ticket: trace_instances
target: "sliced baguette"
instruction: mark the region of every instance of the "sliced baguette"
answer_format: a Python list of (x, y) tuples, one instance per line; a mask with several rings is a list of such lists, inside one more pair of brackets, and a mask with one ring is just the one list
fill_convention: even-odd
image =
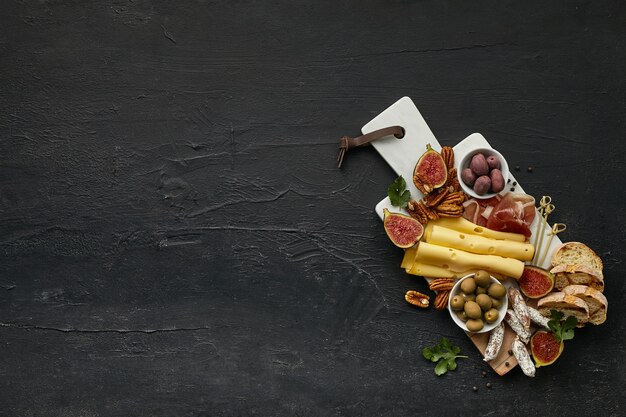
[(573, 285), (584, 285), (589, 286), (601, 292), (604, 292), (604, 285), (603, 276), (594, 269), (585, 265), (576, 264), (572, 265), (562, 264), (551, 269), (550, 272), (554, 274), (555, 278), (555, 288), (561, 292), (566, 286)]
[(582, 285), (570, 285), (563, 288), (562, 292), (568, 295), (574, 296), (582, 300), (587, 304), (589, 311), (589, 322), (596, 325), (603, 324), (606, 320), (608, 306), (608, 302), (605, 296), (600, 292), (590, 287)]
[(560, 292), (554, 292), (556, 293), (551, 293), (538, 301), (537, 310), (543, 315), (547, 317), (551, 316), (550, 310), (556, 310), (564, 314), (565, 318), (573, 315), (578, 321), (578, 325), (581, 326), (589, 321), (589, 308), (586, 303), (577, 297)]
[(593, 250), (583, 243), (577, 242), (567, 242), (556, 248), (551, 260), (552, 266), (557, 266), (562, 264), (573, 265), (584, 265), (594, 269), (602, 276), (603, 270), (603, 264), (601, 259)]

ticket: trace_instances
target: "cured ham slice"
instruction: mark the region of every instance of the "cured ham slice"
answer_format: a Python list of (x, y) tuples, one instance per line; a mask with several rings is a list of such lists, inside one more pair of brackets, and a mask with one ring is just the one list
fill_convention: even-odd
[[(481, 209), (480, 205), (476, 199), (469, 199), (463, 203), (464, 208), (463, 217), (468, 220), (475, 224), (482, 226), (486, 226), (486, 220), (480, 215)], [(479, 220), (483, 220), (483, 224), (479, 224)]]
[(521, 193), (508, 193), (503, 196), (497, 195), (492, 198), (483, 200), (471, 199), (464, 202), (464, 210), (463, 217), (476, 224), (493, 230), (523, 234), (529, 238), (531, 234), (530, 226), (535, 216), (535, 200), (532, 196)]
[(478, 200), (473, 198), (468, 200), (463, 203), (464, 209), (463, 217), (477, 225), (487, 227), (487, 220), (494, 207), (498, 205), (501, 199), (502, 198), (498, 195), (488, 199)]
[(491, 214), (487, 220), (486, 228), (487, 227), (493, 230), (524, 234), (527, 238), (531, 236), (530, 226), (535, 217), (535, 200), (532, 196), (521, 193), (507, 193), (497, 205), (493, 209)]

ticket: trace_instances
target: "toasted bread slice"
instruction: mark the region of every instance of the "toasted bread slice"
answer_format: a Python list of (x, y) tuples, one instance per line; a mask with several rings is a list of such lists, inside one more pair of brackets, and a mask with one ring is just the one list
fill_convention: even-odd
[(583, 265), (595, 269), (603, 278), (603, 264), (601, 259), (593, 250), (583, 243), (577, 242), (568, 242), (561, 245), (557, 248), (552, 256), (551, 262), (553, 267), (563, 264), (572, 265)]
[(572, 295), (584, 301), (587, 305), (589, 309), (589, 322), (596, 325), (603, 324), (606, 320), (608, 306), (608, 302), (605, 296), (600, 292), (590, 287), (582, 285), (570, 285), (563, 288), (562, 292), (568, 295)]
[(593, 268), (583, 265), (576, 264), (574, 265), (560, 264), (549, 271), (555, 275), (555, 288), (561, 291), (568, 285), (584, 285), (589, 286), (601, 292), (604, 292), (604, 284), (603, 277), (598, 271)]
[(537, 310), (543, 315), (547, 317), (551, 316), (550, 310), (556, 310), (564, 314), (565, 318), (573, 315), (578, 321), (579, 326), (583, 325), (589, 321), (589, 308), (587, 304), (579, 298), (575, 296), (566, 294), (562, 292), (554, 292), (556, 293), (551, 293), (538, 301)]

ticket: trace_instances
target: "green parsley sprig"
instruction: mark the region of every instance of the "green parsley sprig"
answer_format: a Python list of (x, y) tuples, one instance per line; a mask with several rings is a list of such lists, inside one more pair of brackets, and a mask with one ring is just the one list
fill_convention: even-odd
[(577, 319), (573, 316), (569, 316), (565, 321), (561, 321), (565, 314), (556, 310), (551, 310), (551, 320), (549, 320), (548, 325), (550, 329), (554, 334), (557, 341), (562, 342), (560, 341), (570, 340), (574, 338), (574, 330), (577, 324)]
[(431, 348), (427, 347), (422, 350), (422, 354), (426, 359), (437, 363), (434, 371), (437, 376), (445, 374), (448, 370), (453, 371), (457, 368), (456, 359), (459, 358), (467, 358), (467, 356), (459, 355), (460, 351), (459, 347), (451, 345), (447, 338), (443, 337), (438, 344)]
[(410, 200), (410, 191), (406, 189), (406, 182), (402, 176), (399, 176), (396, 180), (389, 185), (387, 192), (392, 205), (402, 208), (405, 208)]

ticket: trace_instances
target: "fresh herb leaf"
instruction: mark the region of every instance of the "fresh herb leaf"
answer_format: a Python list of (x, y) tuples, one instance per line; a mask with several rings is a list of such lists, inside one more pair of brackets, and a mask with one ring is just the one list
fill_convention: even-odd
[(451, 346), (449, 340), (445, 337), (441, 339), (440, 344), (442, 348), (447, 350), (451, 350)]
[(459, 355), (460, 351), (459, 347), (451, 345), (448, 339), (444, 337), (440, 340), (438, 344), (431, 348), (427, 347), (422, 350), (422, 354), (426, 359), (437, 363), (434, 370), (436, 375), (440, 376), (444, 374), (449, 370), (454, 371), (457, 367), (456, 358), (467, 358), (467, 356)]
[(577, 320), (574, 316), (569, 316), (562, 325), (561, 340), (565, 341), (566, 340), (570, 340), (574, 338), (574, 330), (577, 324)]
[(433, 354), (430, 348), (427, 347), (422, 350), (423, 357), (429, 360), (432, 358)]
[(442, 360), (437, 363), (437, 364), (434, 371), (437, 376), (440, 376), (444, 374), (448, 371), (448, 362), (444, 360)]
[(399, 176), (396, 180), (389, 185), (388, 190), (388, 194), (391, 204), (398, 207), (405, 208), (410, 200), (410, 191), (406, 189), (406, 182), (402, 176)]
[(577, 319), (573, 316), (569, 316), (566, 320), (562, 321), (564, 314), (561, 312), (555, 310), (551, 310), (551, 320), (549, 320), (548, 325), (550, 329), (554, 334), (557, 341), (562, 342), (560, 341), (570, 340), (574, 338), (574, 330), (577, 324)]

